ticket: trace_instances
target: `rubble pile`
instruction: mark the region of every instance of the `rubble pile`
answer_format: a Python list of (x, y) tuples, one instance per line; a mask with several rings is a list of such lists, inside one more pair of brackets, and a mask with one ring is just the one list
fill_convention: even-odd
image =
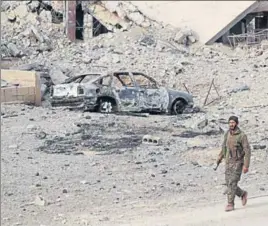
[(34, 70), (40, 73), (43, 86), (42, 90), (47, 90), (48, 85), (60, 83), (69, 77), (79, 74), (90, 72), (103, 72), (121, 70), (132, 71), (141, 71), (153, 77), (162, 85), (178, 89), (185, 90), (184, 82), (191, 93), (195, 93), (195, 99), (203, 99), (211, 79), (216, 77), (218, 84), (225, 84), (222, 90), (232, 90), (236, 87), (241, 87), (250, 84), (227, 82), (229, 78), (234, 78), (236, 71), (229, 71), (226, 75), (226, 69), (230, 66), (243, 64), (243, 70), (251, 71), (254, 66), (253, 75), (266, 70), (267, 51), (263, 49), (262, 54), (258, 54), (260, 65), (255, 65), (254, 61), (256, 54), (245, 55), (241, 48), (234, 51), (224, 49), (221, 45), (208, 46), (201, 46), (197, 44), (191, 45), (198, 40), (197, 34), (188, 28), (179, 29), (168, 26), (162, 27), (144, 17), (138, 22), (133, 18), (143, 14), (136, 7), (132, 7), (130, 3), (118, 1), (112, 2), (108, 1), (103, 3), (107, 9), (125, 19), (134, 13), (131, 20), (136, 25), (127, 31), (121, 32), (102, 34), (94, 38), (87, 39), (83, 41), (71, 42), (65, 37), (63, 23), (52, 23), (52, 14), (47, 1), (33, 2), (3, 2), (1, 8), (2, 12), (6, 17), (2, 24), (1, 58), (10, 57), (18, 59), (13, 64), (11, 69)]
[(108, 9), (110, 12), (115, 13), (121, 18), (124, 19), (126, 19), (137, 25), (142, 27), (147, 28), (154, 25), (158, 25), (158, 23), (147, 18), (140, 12), (138, 8), (129, 2), (127, 1), (102, 1), (102, 3), (106, 9)]
[[(60, 83), (72, 76), (93, 71), (132, 70), (145, 72), (156, 78), (161, 84), (166, 85), (175, 86), (176, 78), (171, 85), (168, 76), (176, 76), (185, 72), (185, 66), (188, 62), (176, 62), (179, 58), (189, 54), (189, 50), (185, 45), (181, 45), (181, 39), (178, 39), (178, 35), (183, 35), (180, 30), (169, 27), (158, 29), (160, 27), (149, 25), (149, 19), (144, 19), (134, 24), (141, 25), (126, 32), (103, 34), (99, 36), (83, 42), (78, 42), (72, 43), (66, 38), (62, 24), (52, 23), (52, 12), (37, 2), (27, 3), (23, 2), (19, 3), (5, 2), (2, 6), (2, 13), (8, 16), (2, 24), (1, 58), (5, 58), (9, 57), (18, 59), (12, 65), (12, 69), (27, 70), (33, 70), (40, 74), (42, 85), (41, 89), (43, 98), (51, 85)], [(115, 10), (119, 16), (124, 14), (118, 13), (119, 8), (127, 8), (120, 3)], [(104, 3), (113, 12), (111, 5), (117, 2)], [(133, 15), (138, 15), (139, 11), (133, 8)], [(139, 26), (148, 27), (146, 32)], [(159, 65), (159, 61), (164, 63)]]

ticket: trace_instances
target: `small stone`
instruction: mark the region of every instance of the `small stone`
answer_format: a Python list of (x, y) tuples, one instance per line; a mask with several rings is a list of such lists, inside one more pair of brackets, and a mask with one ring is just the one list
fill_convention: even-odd
[(91, 119), (91, 116), (86, 116), (85, 119), (89, 119), (87, 120)]
[(49, 178), (46, 176), (43, 177), (44, 181), (45, 180)]
[(63, 189), (62, 193), (68, 193), (67, 189)]
[(44, 199), (42, 196), (37, 196), (34, 202), (35, 205), (42, 206), (47, 206), (48, 204)]
[(32, 118), (29, 118), (29, 121), (36, 121)]
[(258, 149), (265, 149), (266, 147), (266, 145), (253, 145), (253, 149), (257, 150)]
[(194, 161), (190, 162), (195, 166), (200, 166), (198, 162)]
[(138, 161), (136, 162), (134, 163), (136, 164), (142, 164), (142, 162)]
[(90, 184), (88, 181), (84, 180), (80, 181), (81, 184)]
[(34, 186), (38, 187), (41, 187), (41, 184), (38, 183)]
[(12, 149), (18, 149), (18, 146), (16, 145), (10, 145), (9, 148)]
[(39, 176), (40, 175), (38, 171), (35, 175), (35, 176)]
[(107, 217), (105, 217), (99, 220), (100, 221), (109, 221), (109, 218)]
[(37, 126), (32, 124), (29, 124), (26, 128), (26, 129), (31, 131), (32, 130), (36, 130), (37, 128)]
[(197, 128), (199, 129), (202, 129), (206, 127), (208, 124), (208, 119), (205, 119), (201, 121), (197, 124)]
[(161, 174), (165, 174), (169, 171), (166, 170), (161, 170)]
[(265, 188), (261, 187), (260, 189), (261, 191), (265, 191)]

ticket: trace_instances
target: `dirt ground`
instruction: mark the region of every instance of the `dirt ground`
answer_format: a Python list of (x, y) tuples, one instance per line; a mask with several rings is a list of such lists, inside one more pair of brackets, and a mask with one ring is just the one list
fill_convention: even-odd
[[(226, 199), (223, 193), (225, 189), (224, 182), (224, 164), (220, 166), (216, 172), (213, 169), (222, 139), (222, 134), (216, 131), (217, 126), (224, 126), (224, 118), (218, 116), (213, 106), (208, 109), (211, 113), (184, 114), (180, 116), (163, 116), (151, 115), (147, 118), (139, 117), (75, 112), (62, 109), (50, 109), (20, 105), (2, 105), (1, 126), (2, 132), (1, 175), (2, 225), (142, 225), (174, 225), (183, 217), (182, 225), (202, 225), (212, 221), (211, 225), (224, 225), (217, 221), (222, 218), (228, 222), (224, 210)], [(241, 186), (247, 190), (251, 197), (267, 195), (267, 173), (268, 175), (267, 154), (266, 149), (255, 149), (252, 155), (252, 161), (249, 173), (242, 177)], [(245, 114), (240, 126), (247, 132), (252, 131), (250, 135), (252, 144), (263, 139), (267, 138), (267, 132), (256, 133), (261, 129), (252, 127), (251, 123), (245, 124), (246, 116)], [(144, 134), (150, 134), (161, 138), (163, 143), (157, 147), (140, 143)], [(209, 125), (198, 132), (202, 135), (192, 137), (193, 125), (205, 116), (209, 118)], [(254, 211), (265, 211), (264, 207), (253, 208), (255, 200), (251, 205), (237, 211), (238, 215), (230, 214), (239, 220), (243, 210), (245, 214), (251, 213), (252, 217), (257, 216)], [(208, 213), (211, 209), (219, 215), (219, 219), (213, 216), (194, 221), (190, 214), (197, 214)], [(47, 135), (45, 139), (41, 139), (39, 135), (43, 130)], [(259, 112), (260, 116), (264, 115), (268, 108), (264, 108)], [(237, 200), (237, 207), (240, 208), (240, 200)], [(204, 132), (213, 131), (212, 135)], [(184, 137), (187, 130), (188, 137)]]
[[(6, 42), (0, 47), (9, 50), (7, 56), (10, 56), (10, 46), (24, 56), (5, 62), (4, 67), (16, 69), (37, 71), (47, 89), (45, 77), (74, 76), (82, 73), (106, 71), (135, 71), (142, 72), (152, 77), (162, 86), (182, 91), (187, 88), (194, 97), (194, 103), (201, 108), (201, 112), (175, 116), (153, 115), (146, 117), (125, 116), (113, 114), (106, 115), (102, 114), (67, 110), (63, 108), (37, 107), (26, 105), (9, 105), (1, 103), (1, 225), (6, 226), (24, 225), (31, 226), (92, 225), (96, 226), (131, 225), (170, 226), (177, 225), (218, 226), (229, 225), (263, 225), (267, 217), (268, 173), (268, 126), (267, 122), (268, 102), (268, 53), (266, 45), (251, 48), (239, 47), (233, 50), (229, 47), (218, 43), (211, 46), (204, 46), (199, 43), (186, 47), (178, 44), (174, 39), (178, 31), (168, 27), (159, 29), (153, 27), (147, 31), (138, 27), (134, 27), (128, 31), (104, 34), (84, 41), (71, 43), (63, 34), (63, 27), (52, 24), (45, 11), (37, 17), (36, 12), (29, 14), (24, 2), (9, 1), (10, 5), (18, 5), (18, 13), (22, 14), (16, 22), (6, 21), (1, 28), (1, 38)], [(239, 126), (247, 134), (252, 150), (251, 163), (248, 174), (242, 176), (240, 186), (249, 192), (249, 204), (242, 208), (240, 199), (236, 199), (237, 210), (231, 213), (224, 213), (226, 203), (224, 173), (224, 163), (220, 165), (217, 171), (213, 170), (222, 143), (224, 131), (228, 128), (227, 120), (232, 114), (239, 117)], [(159, 137), (162, 142), (158, 146), (143, 144), (141, 139), (147, 134)], [(44, 39), (49, 39), (50, 46), (46, 46), (32, 35), (32, 25)], [(208, 98), (208, 106), (202, 107), (213, 79), (219, 95), (213, 88)], [(52, 47), (50, 51), (43, 47)]]

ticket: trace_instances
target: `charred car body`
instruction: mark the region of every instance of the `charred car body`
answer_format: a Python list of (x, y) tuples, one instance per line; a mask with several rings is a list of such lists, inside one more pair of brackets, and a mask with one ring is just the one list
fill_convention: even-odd
[(105, 75), (95, 74), (87, 74), (81, 75), (68, 79), (64, 83), (53, 86), (51, 94), (51, 102), (53, 106), (59, 105), (62, 106), (79, 106), (87, 110), (103, 112), (140, 112), (180, 114), (183, 112), (186, 107), (193, 107), (193, 97), (188, 93), (169, 89), (159, 86), (154, 79), (140, 72), (113, 72)]

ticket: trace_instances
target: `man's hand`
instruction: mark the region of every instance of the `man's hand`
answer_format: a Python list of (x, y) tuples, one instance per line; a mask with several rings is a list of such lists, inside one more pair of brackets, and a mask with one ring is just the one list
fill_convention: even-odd
[(244, 167), (243, 168), (243, 172), (245, 175), (248, 171), (248, 168)]

